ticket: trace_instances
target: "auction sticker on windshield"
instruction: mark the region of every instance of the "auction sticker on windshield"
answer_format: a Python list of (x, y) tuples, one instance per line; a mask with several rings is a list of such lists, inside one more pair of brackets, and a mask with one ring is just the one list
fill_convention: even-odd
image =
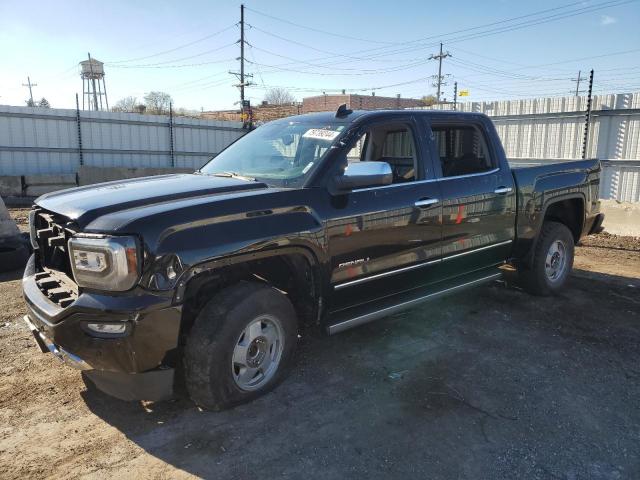
[(302, 135), (305, 138), (312, 138), (316, 139), (332, 141), (339, 135), (339, 131), (320, 129), (310, 129)]

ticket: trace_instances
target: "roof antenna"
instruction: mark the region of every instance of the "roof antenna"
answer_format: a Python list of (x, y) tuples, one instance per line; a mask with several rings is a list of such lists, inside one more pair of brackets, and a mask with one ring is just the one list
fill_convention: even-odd
[(346, 104), (341, 104), (338, 108), (336, 112), (335, 117), (339, 118), (347, 116), (352, 113), (353, 113), (353, 110), (349, 109), (348, 109)]

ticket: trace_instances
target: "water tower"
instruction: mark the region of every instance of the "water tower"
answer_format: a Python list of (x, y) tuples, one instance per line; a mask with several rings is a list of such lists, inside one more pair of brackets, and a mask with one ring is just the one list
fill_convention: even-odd
[(81, 72), (81, 76), (83, 83), (83, 93), (82, 106), (83, 110), (108, 110), (108, 104), (105, 80), (104, 77), (104, 63), (97, 60), (89, 55), (88, 60), (80, 62)]

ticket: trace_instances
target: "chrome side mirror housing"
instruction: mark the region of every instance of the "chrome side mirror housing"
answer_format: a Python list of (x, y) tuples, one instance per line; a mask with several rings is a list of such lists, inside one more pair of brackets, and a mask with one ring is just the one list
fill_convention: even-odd
[(387, 162), (370, 161), (364, 162), (354, 162), (348, 164), (342, 175), (339, 175), (334, 178), (334, 185), (336, 190), (342, 193), (350, 191), (359, 188), (373, 187), (389, 185), (393, 182), (393, 175), (391, 167)]

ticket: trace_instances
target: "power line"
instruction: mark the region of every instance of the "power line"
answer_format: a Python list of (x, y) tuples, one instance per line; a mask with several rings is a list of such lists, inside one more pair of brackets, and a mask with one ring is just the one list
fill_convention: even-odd
[(203, 66), (222, 63), (229, 62), (236, 60), (236, 58), (226, 58), (222, 59), (204, 62), (193, 63), (189, 64), (167, 65), (154, 65), (156, 64), (142, 65), (118, 66), (118, 68), (132, 69), (136, 69), (138, 68), (142, 69), (149, 68), (153, 69), (174, 68), (186, 68)]
[[(539, 18), (532, 19), (512, 25), (508, 25), (498, 28), (452, 38), (444, 40), (448, 43), (466, 41), (546, 23), (621, 5), (634, 2), (639, 0), (615, 0), (601, 3)], [(350, 54), (334, 54), (330, 56), (313, 59), (312, 61), (325, 60), (337, 57), (348, 57), (359, 60), (371, 60), (400, 53), (416, 51), (438, 45), (438, 43), (414, 45), (428, 39), (439, 37), (435, 35), (417, 40), (395, 44), (393, 46), (406, 45), (406, 48), (383, 51), (391, 47), (379, 47), (357, 51)], [(562, 10), (577, 4), (572, 3), (567, 5), (544, 10), (530, 14), (503, 20), (439, 35), (441, 37), (448, 36), (453, 34), (476, 30), (489, 26), (512, 22), (519, 19), (535, 16), (548, 12)], [(378, 51), (363, 57), (353, 57), (353, 54), (364, 53)], [(291, 40), (281, 36), (277, 36), (286, 42)], [(334, 65), (346, 62), (342, 61), (324, 65)], [(302, 46), (310, 47), (300, 42), (292, 41)], [(324, 51), (312, 46), (313, 50)], [(268, 33), (273, 36), (277, 35)]]
[(246, 9), (250, 11), (259, 15), (266, 17), (301, 28), (341, 38), (360, 41), (371, 43), (384, 44), (390, 45), (395, 42), (387, 42), (368, 39), (365, 39), (323, 30), (312, 27), (302, 25), (282, 18), (267, 14), (251, 8)]
[(148, 64), (128, 65), (111, 65), (111, 68), (145, 68), (172, 64), (176, 62), (188, 60), (199, 57), (222, 50), (229, 47), (234, 46), (237, 42), (232, 42), (200, 53), (188, 56), (165, 61)]
[(122, 60), (115, 61), (105, 62), (105, 65), (115, 66), (114, 64), (124, 63), (143, 60), (171, 53), (180, 49), (186, 48), (214, 37), (231, 29), (235, 27), (235, 24), (227, 27), (223, 29), (207, 35), (198, 39), (178, 46), (170, 49), (155, 53), (150, 55)]
[[(271, 15), (252, 9), (248, 8), (250, 11), (269, 18), (305, 29), (338, 37), (373, 43), (384, 44), (393, 46), (402, 45), (419, 42), (429, 39), (439, 38), (450, 35), (467, 31), (474, 30), (503, 23), (507, 23), (513, 21), (554, 11), (562, 10), (585, 2), (573, 2), (564, 5), (530, 13), (523, 15), (476, 26), (450, 32), (429, 36), (414, 40), (399, 42), (385, 42), (374, 40), (359, 38), (327, 31), (295, 23), (285, 19)], [(379, 50), (386, 47), (378, 47)]]
[[(246, 60), (246, 62), (256, 65), (274, 69), (278, 71), (291, 72), (320, 76), (363, 76), (407, 70), (428, 63), (425, 61), (419, 61), (408, 65), (393, 67), (388, 69), (364, 70), (356, 72), (344, 73), (318, 72), (282, 67), (277, 65), (267, 64)], [(276, 73), (267, 71), (265, 74), (272, 73)]]

